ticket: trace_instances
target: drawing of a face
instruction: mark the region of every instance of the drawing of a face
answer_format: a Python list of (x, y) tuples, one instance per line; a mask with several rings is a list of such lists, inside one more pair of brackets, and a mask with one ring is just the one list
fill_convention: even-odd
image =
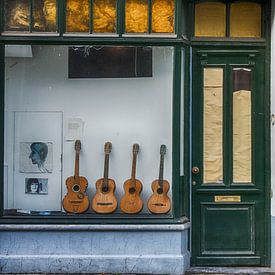
[(48, 151), (48, 147), (46, 143), (40, 142), (35, 142), (31, 144), (30, 149), (31, 147), (31, 152), (29, 156), (33, 164), (37, 164), (39, 169), (42, 166), (45, 161), (47, 157)]

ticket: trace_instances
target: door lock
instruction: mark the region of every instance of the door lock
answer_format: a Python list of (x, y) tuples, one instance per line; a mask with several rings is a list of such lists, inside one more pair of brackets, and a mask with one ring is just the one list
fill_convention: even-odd
[(192, 173), (195, 175), (199, 173), (200, 171), (198, 167), (194, 166), (193, 168), (192, 166)]

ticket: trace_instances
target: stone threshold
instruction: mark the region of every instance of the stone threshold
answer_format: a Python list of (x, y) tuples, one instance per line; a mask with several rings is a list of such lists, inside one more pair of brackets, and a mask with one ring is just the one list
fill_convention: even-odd
[(259, 274), (268, 275), (275, 274), (275, 271), (270, 269), (271, 268), (264, 268), (254, 267), (256, 268), (250, 267), (246, 268), (246, 267), (219, 267), (191, 267), (191, 268), (187, 270), (185, 274), (188, 275), (199, 274), (203, 275), (204, 274), (214, 274), (218, 275), (237, 274), (246, 275), (255, 274)]

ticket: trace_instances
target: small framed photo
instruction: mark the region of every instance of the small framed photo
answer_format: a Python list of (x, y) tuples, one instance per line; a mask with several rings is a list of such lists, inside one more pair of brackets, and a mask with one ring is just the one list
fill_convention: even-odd
[(25, 178), (25, 193), (28, 194), (32, 194), (47, 195), (48, 193), (48, 178)]

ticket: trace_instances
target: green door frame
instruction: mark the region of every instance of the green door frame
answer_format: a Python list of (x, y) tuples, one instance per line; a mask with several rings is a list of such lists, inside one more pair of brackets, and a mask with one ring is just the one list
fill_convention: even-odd
[[(202, 183), (202, 172), (192, 176), (192, 243), (192, 256), (191, 261), (193, 265), (248, 266), (270, 266), (270, 152), (269, 97), (269, 64), (267, 65), (269, 50), (264, 47), (255, 47), (249, 46), (244, 47), (236, 46), (199, 46), (193, 48), (192, 69), (193, 78), (192, 97), (192, 143), (193, 166), (198, 166), (202, 171), (202, 134), (203, 130), (202, 115), (202, 68), (206, 66), (227, 67), (229, 63), (252, 68), (256, 65), (254, 74), (263, 81), (260, 83), (254, 82), (255, 92), (261, 96), (252, 100), (252, 104), (255, 108), (254, 120), (257, 125), (257, 131), (254, 124), (253, 146), (254, 162), (252, 166), (255, 171), (253, 175), (256, 185), (232, 185), (228, 176), (231, 172), (232, 161), (228, 160), (224, 169), (224, 175), (228, 177), (224, 185), (215, 184), (207, 185)], [(226, 242), (225, 238), (230, 239), (233, 232), (226, 232), (227, 229), (215, 222), (209, 211), (218, 213), (221, 209), (221, 218), (232, 210), (236, 210), (232, 216), (237, 217), (236, 213), (240, 213), (250, 221), (251, 238), (255, 240), (254, 245), (252, 240), (250, 249), (245, 249), (243, 245), (241, 250), (236, 247), (236, 252), (232, 246), (230, 251), (215, 251), (215, 245), (220, 241), (223, 246)], [(240, 195), (242, 200), (240, 203), (224, 203), (218, 204), (214, 202), (214, 195)], [(232, 127), (226, 120), (224, 126), (226, 130), (223, 140), (225, 141), (225, 136), (232, 133)], [(217, 239), (218, 234), (212, 234), (210, 225), (217, 229), (222, 230), (221, 239)], [(230, 158), (232, 147), (229, 143), (229, 149), (224, 149), (224, 155)], [(231, 106), (225, 108), (224, 116), (227, 117), (231, 111)], [(230, 78), (226, 84), (230, 95), (231, 87)], [(255, 162), (255, 158), (260, 158), (259, 164)], [(243, 220), (236, 218), (235, 222)], [(209, 240), (214, 236), (216, 240)], [(233, 121), (231, 116), (228, 121)], [(256, 170), (255, 164), (259, 165)], [(208, 252), (206, 246), (210, 247)], [(206, 225), (209, 219), (210, 224)]]

